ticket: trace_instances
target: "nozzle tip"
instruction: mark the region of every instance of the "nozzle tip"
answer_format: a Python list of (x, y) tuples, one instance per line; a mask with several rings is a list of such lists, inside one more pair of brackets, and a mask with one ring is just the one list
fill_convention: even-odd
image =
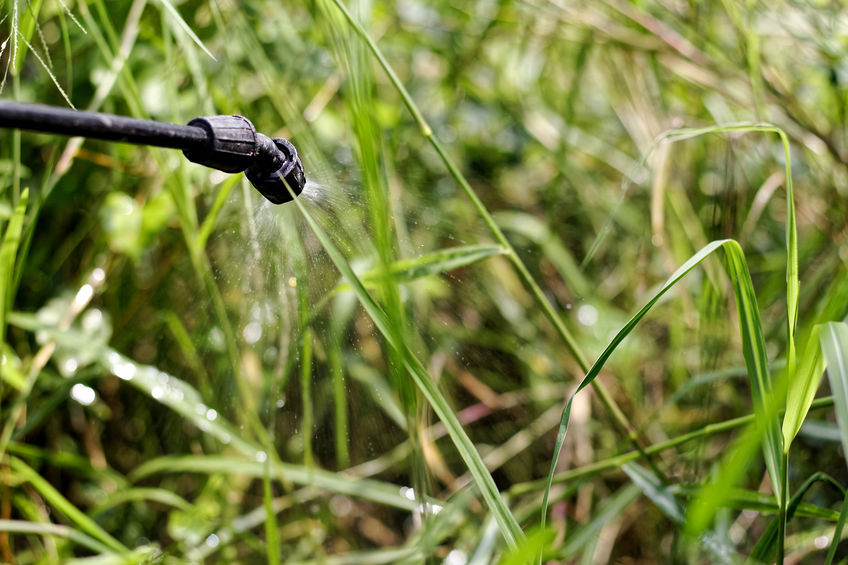
[[(258, 163), (245, 171), (247, 178), (264, 197), (274, 204), (280, 204), (293, 200), (292, 192), (296, 197), (303, 191), (306, 181), (302, 163), (293, 145), (284, 138), (272, 138), (273, 144), (279, 151), (282, 163), (278, 168), (267, 168)], [(275, 159), (274, 165), (280, 161)]]

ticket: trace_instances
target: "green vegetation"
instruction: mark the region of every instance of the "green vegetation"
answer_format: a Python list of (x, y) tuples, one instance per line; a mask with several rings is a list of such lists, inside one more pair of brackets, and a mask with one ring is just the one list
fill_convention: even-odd
[(2, 5), (3, 97), (184, 123), (199, 114), (245, 114), (263, 133), (293, 140), (311, 183), (295, 202), (277, 207), (265, 202), (244, 179), (192, 165), (176, 152), (3, 130), (0, 161), (0, 561), (14, 563), (284, 563), (706, 563), (841, 562), (848, 551), (848, 326), (848, 76), (845, 7), (838, 2), (480, 1), (193, 2), (13, 0)]

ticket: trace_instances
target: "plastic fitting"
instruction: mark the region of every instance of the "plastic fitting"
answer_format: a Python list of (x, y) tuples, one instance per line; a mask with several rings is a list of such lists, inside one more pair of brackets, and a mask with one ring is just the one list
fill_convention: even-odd
[(245, 172), (248, 179), (261, 194), (274, 204), (281, 204), (292, 200), (292, 192), (296, 196), (302, 192), (306, 182), (301, 160), (292, 144), (283, 138), (272, 139), (258, 132), (247, 118), (238, 115), (197, 117), (189, 122), (188, 126), (203, 129), (206, 133), (206, 143), (183, 150), (184, 155), (193, 162), (229, 173)]

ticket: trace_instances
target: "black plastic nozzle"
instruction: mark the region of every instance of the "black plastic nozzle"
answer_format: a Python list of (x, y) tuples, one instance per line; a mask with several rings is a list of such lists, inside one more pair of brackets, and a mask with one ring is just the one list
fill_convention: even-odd
[[(257, 159), (252, 167), (248, 168), (245, 172), (248, 179), (263, 196), (274, 204), (280, 204), (292, 200), (292, 192), (297, 196), (302, 192), (306, 181), (302, 163), (293, 145), (284, 138), (274, 138), (269, 140), (273, 143), (277, 154), (283, 157), (277, 168), (277, 160), (269, 159)], [(292, 191), (287, 190), (286, 184)]]
[(305, 185), (305, 176), (302, 164), (293, 145), (285, 139), (279, 138), (272, 139), (256, 131), (250, 121), (241, 115), (197, 117), (186, 125), (203, 129), (207, 135), (206, 144), (183, 150), (185, 156), (193, 162), (231, 173), (244, 171), (248, 179), (261, 194), (274, 204), (281, 204), (292, 200), (292, 192), (296, 196), (302, 192)]
[(305, 176), (302, 163), (294, 147), (287, 140), (278, 138), (272, 139), (258, 132), (247, 118), (236, 115), (197, 117), (186, 125), (180, 125), (102, 113), (82, 111), (35, 104), (0, 101), (0, 128), (11, 128), (88, 137), (119, 142), (181, 149), (190, 161), (230, 173), (244, 172), (260, 193), (273, 203), (280, 204), (292, 200), (292, 194), (299, 195), (305, 187)]

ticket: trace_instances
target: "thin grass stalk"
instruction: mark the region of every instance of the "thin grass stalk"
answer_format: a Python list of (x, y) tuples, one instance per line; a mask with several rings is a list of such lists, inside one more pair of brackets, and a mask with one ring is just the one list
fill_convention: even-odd
[(780, 479), (782, 484), (780, 490), (785, 495), (778, 500), (778, 531), (777, 554), (777, 559), (776, 563), (783, 564), (785, 555), (785, 544), (787, 520), (788, 479), (788, 465), (789, 461), (788, 452), (783, 455), (783, 462)]
[(300, 359), (301, 363), (300, 380), (301, 389), (302, 411), (301, 433), (303, 440), (303, 448), (304, 464), (308, 469), (314, 466), (312, 443), (312, 431), (314, 420), (313, 412), (311, 379), (312, 375), (312, 333), (311, 328), (306, 327), (303, 333), (302, 339)]
[(266, 513), (264, 523), (266, 556), (268, 565), (280, 565), (280, 543), (276, 513), (273, 507), (274, 500), (272, 486), (271, 461), (269, 456), (264, 462), (262, 482), (263, 482), (263, 502)]

